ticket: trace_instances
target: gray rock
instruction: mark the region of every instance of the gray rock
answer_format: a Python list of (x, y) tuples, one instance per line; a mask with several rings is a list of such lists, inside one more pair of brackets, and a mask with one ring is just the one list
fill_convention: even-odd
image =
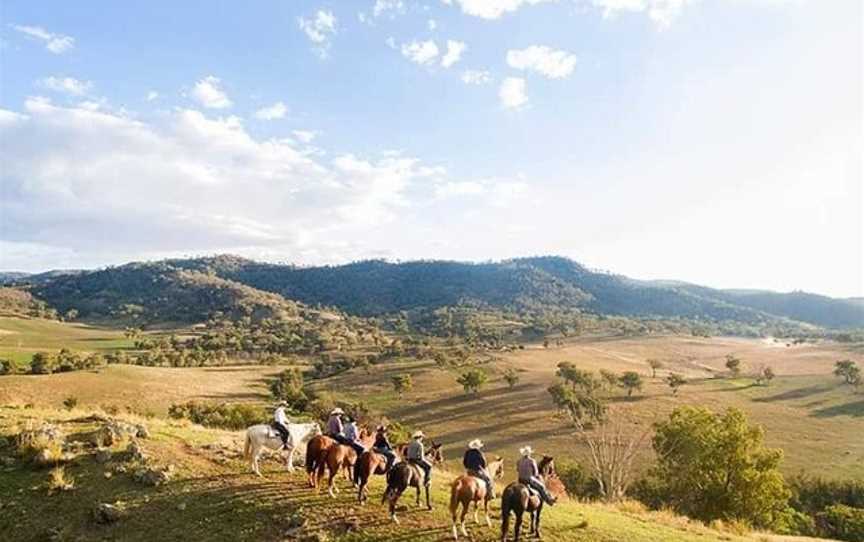
[(135, 436), (138, 438), (146, 439), (150, 437), (150, 433), (147, 427), (142, 424), (135, 425), (136, 429)]
[(137, 441), (133, 440), (128, 445), (125, 452), (126, 459), (130, 461), (135, 461), (142, 462), (146, 461), (147, 457), (140, 445)]
[(170, 471), (156, 468), (143, 468), (133, 472), (133, 479), (142, 484), (150, 486), (158, 486), (171, 480), (171, 476)]
[(123, 512), (121, 509), (113, 505), (105, 503), (97, 503), (93, 509), (93, 517), (96, 522), (100, 524), (109, 524), (114, 523), (121, 519)]
[(94, 457), (97, 462), (101, 464), (106, 463), (112, 459), (112, 454), (110, 450), (102, 448), (97, 450), (97, 451)]

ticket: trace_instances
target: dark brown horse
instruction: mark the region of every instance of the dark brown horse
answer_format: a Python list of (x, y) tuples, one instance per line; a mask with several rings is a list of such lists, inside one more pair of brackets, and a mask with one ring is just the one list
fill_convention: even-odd
[[(543, 499), (527, 486), (518, 482), (513, 482), (507, 486), (502, 494), (501, 514), (502, 518), (501, 537), (501, 542), (506, 542), (511, 511), (515, 515), (514, 536), (514, 542), (519, 542), (524, 512), (528, 512), (530, 516), (530, 532), (540, 539), (540, 521), (544, 503)], [(553, 457), (544, 456), (538, 466), (541, 479), (546, 480), (556, 476)]]
[[(381, 502), (388, 502), (388, 507), (390, 519), (398, 524), (395, 512), (397, 501), (408, 487), (416, 487), (416, 505), (420, 507), (420, 495), (424, 477), (422, 469), (418, 466), (407, 462), (399, 462), (392, 467), (387, 477), (387, 486)], [(442, 444), (432, 442), (426, 454), (426, 459), (433, 465), (444, 462)], [(426, 505), (428, 510), (432, 510), (429, 487), (425, 486)], [(401, 453), (404, 447), (399, 447)]]
[[(489, 515), (488, 505), (491, 498), (491, 493), (487, 491), (486, 481), (467, 473), (456, 478), (451, 485), (451, 492), (450, 509), (452, 524), (452, 532), (454, 540), (458, 540), (457, 525), (457, 511), (461, 504), (462, 508), (460, 520), (461, 531), (464, 536), (468, 536), (465, 526), (465, 518), (471, 503), (474, 502), (474, 522), (479, 525), (478, 511), (479, 503), (483, 502), (485, 517), (487, 526), (491, 527), (491, 521)], [(488, 463), (487, 470), (493, 481), (503, 476), (504, 468), (504, 460), (498, 456), (495, 461)]]
[(325, 461), (327, 451), (336, 444), (336, 440), (326, 435), (317, 435), (311, 439), (307, 444), (305, 463), (307, 475), (310, 487), (317, 489), (318, 485), (318, 472), (319, 468)]

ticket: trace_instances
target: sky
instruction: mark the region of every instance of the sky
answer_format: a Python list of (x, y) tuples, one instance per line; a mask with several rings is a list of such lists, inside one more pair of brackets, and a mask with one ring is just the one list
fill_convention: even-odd
[(267, 261), (307, 264), (338, 263), (369, 258), (485, 261), (540, 254), (564, 255), (592, 267), (643, 279), (677, 279), (718, 287), (810, 291), (835, 296), (864, 296), (864, 113), (862, 109), (862, 2), (856, 0), (325, 0), (147, 2), (0, 0), (0, 269), (23, 271), (96, 267), (157, 258), (230, 253)]

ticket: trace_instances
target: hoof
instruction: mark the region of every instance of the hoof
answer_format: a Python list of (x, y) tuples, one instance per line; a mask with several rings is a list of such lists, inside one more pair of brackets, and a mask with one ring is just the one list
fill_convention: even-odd
[(398, 519), (395, 515), (391, 515), (390, 519), (391, 519), (392, 522), (398, 525), (400, 523)]

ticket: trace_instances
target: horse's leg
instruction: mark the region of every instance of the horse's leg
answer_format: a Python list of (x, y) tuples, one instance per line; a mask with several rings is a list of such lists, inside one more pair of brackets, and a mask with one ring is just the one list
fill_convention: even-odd
[(405, 490), (401, 488), (397, 488), (393, 494), (391, 494), (389, 504), (389, 509), (391, 520), (397, 524), (399, 524), (399, 520), (396, 516), (395, 510), (397, 501)]
[(465, 518), (468, 512), (470, 505), (470, 501), (462, 501), (462, 512), (460, 517), (460, 521), (461, 531), (464, 536), (468, 536), (465, 524)]
[(492, 526), (491, 520), (489, 514), (489, 498), (485, 498), (484, 501), (484, 510), (485, 518), (487, 526), (491, 528)]
[(315, 475), (315, 487), (317, 494), (320, 490), (319, 485), (324, 476), (324, 472), (327, 467), (327, 463), (326, 458), (319, 458), (319, 463)]
[(451, 530), (454, 540), (458, 540), (458, 535), (457, 530), (456, 519), (459, 503), (455, 487), (451, 491), (450, 514), (451, 512)]
[(509, 527), (510, 513), (505, 504), (502, 503), (502, 515), (501, 538), (501, 542), (506, 542), (507, 534)]
[(294, 463), (294, 455), (297, 447), (291, 446), (288, 448), (287, 467), (288, 471), (293, 474), (295, 472)]
[(536, 516), (535, 534), (538, 539), (542, 537), (541, 530), (541, 521), (542, 511), (544, 506), (543, 501), (535, 512)]
[(419, 481), (416, 487), (416, 506), (420, 506), (421, 487)]
[(260, 472), (258, 461), (260, 452), (260, 449), (253, 449), (251, 456), (251, 467), (253, 472), (258, 476), (263, 478), (263, 476)]
[(521, 529), (523, 518), (523, 511), (517, 510), (514, 525), (514, 542), (518, 542), (519, 540)]
[(427, 510), (431, 511), (433, 508), (431, 504), (430, 495), (430, 485), (426, 485), (424, 486), (425, 490), (426, 504)]
[(338, 489), (335, 485), (334, 480), (339, 471), (339, 465), (333, 465), (332, 462), (329, 466), (328, 489), (328, 494), (335, 499)]

